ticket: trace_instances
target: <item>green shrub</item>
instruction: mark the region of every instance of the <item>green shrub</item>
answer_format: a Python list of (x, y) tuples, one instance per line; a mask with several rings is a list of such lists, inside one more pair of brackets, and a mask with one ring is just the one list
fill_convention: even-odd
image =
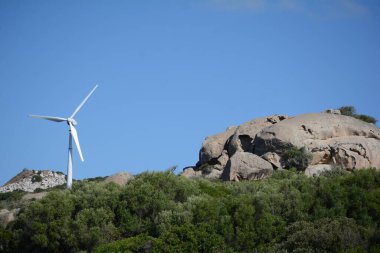
[(366, 115), (361, 114), (359, 115), (355, 115), (354, 117), (368, 123), (371, 123), (376, 124), (377, 120), (374, 117)]
[(121, 252), (125, 253), (142, 252), (151, 252), (152, 247), (156, 243), (157, 239), (154, 238), (145, 234), (140, 234), (140, 235), (119, 240), (106, 244), (100, 246), (94, 251), (97, 253), (106, 253)]
[[(192, 180), (172, 174), (168, 171), (163, 173), (142, 173), (127, 185), (122, 187), (115, 184), (104, 184), (96, 182), (74, 182), (72, 190), (53, 190), (43, 199), (30, 202), (21, 209), (15, 221), (9, 223), (6, 228), (0, 231), (0, 252), (91, 252), (95, 249), (99, 252), (347, 252), (378, 252), (380, 241), (379, 225), (380, 221), (380, 172), (373, 170), (360, 170), (349, 173), (334, 173), (328, 176), (307, 177), (301, 173), (287, 171), (278, 171), (270, 178), (258, 181), (230, 182), (215, 182), (204, 180)], [(0, 195), (5, 200), (11, 199), (12, 194)]]
[(42, 180), (42, 179), (41, 175), (37, 174), (35, 175), (33, 175), (31, 181), (32, 179), (32, 183), (39, 182), (43, 181)]
[(298, 148), (296, 147), (292, 147), (288, 149), (282, 154), (281, 161), (285, 168), (289, 169), (294, 167), (295, 168), (299, 171), (301, 171), (305, 170), (311, 161), (312, 159), (312, 154), (305, 149), (305, 147)]
[(343, 106), (339, 108), (339, 109), (342, 115), (350, 116), (356, 118), (365, 122), (370, 123), (376, 124), (377, 120), (373, 117), (368, 115), (360, 114), (356, 114), (356, 109), (352, 106)]
[(370, 237), (370, 233), (371, 231), (361, 226), (356, 224), (355, 220), (343, 217), (343, 218), (328, 219), (323, 219), (312, 222), (302, 221), (298, 221), (287, 227), (287, 236), (283, 243), (279, 247), (279, 248), (288, 252), (340, 252), (352, 249), (356, 250), (350, 252), (367, 252), (363, 251), (368, 247), (367, 243)]
[(356, 109), (352, 106), (343, 106), (338, 109), (338, 111), (339, 109), (342, 115), (350, 116), (354, 116), (356, 113)]
[(320, 175), (319, 176), (329, 177), (332, 178), (342, 176), (350, 172), (348, 172), (348, 171), (340, 167), (334, 167), (330, 170), (326, 170), (322, 171)]

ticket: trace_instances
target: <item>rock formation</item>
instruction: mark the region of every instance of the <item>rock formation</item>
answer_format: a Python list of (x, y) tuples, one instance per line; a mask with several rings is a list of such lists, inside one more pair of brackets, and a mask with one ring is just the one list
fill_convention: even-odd
[(46, 189), (65, 184), (66, 182), (65, 175), (60, 172), (56, 172), (49, 170), (30, 170), (24, 169), (23, 171), (14, 177), (0, 188), (0, 193), (9, 192), (13, 191), (18, 190), (29, 192), (33, 192), (37, 189)]
[(117, 173), (107, 177), (104, 181), (105, 183), (109, 183), (112, 182), (121, 186), (122, 186), (126, 185), (129, 181), (133, 179), (134, 177), (133, 175), (127, 172), (120, 172), (118, 173)]
[(304, 171), (308, 175), (316, 175), (325, 170), (329, 170), (334, 166), (343, 168), (347, 170), (352, 170), (371, 167), (380, 169), (380, 129), (373, 124), (364, 122), (352, 117), (341, 115), (339, 110), (327, 110), (321, 113), (307, 114), (289, 118), (285, 115), (276, 115), (255, 119), (236, 127), (228, 128), (226, 132), (207, 137), (202, 145), (197, 166), (193, 167), (191, 171), (184, 170), (183, 175), (189, 177), (204, 177), (219, 178), (226, 180), (231, 180), (258, 179), (270, 176), (273, 170), (282, 169), (281, 157), (284, 152), (291, 147), (304, 148), (314, 156), (309, 167)]

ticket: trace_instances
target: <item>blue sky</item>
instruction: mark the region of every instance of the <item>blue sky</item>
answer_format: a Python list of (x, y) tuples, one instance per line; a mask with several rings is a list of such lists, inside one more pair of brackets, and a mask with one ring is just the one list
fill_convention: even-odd
[(359, 113), (369, 114), (380, 120), (380, 2), (376, 0), (361, 1), (351, 0), (263, 0), (81, 1), (22, 1), (0, 0), (0, 110), (1, 118), (0, 131), (2, 135), (0, 147), (0, 185), (25, 168), (59, 170), (66, 173), (68, 132), (67, 125), (30, 118), (27, 114), (37, 114), (68, 117), (96, 83), (100, 86), (76, 117), (78, 124), (77, 128), (85, 162), (80, 162), (78, 155), (74, 152), (74, 178), (78, 179), (112, 174), (124, 170), (135, 174), (147, 170), (162, 170), (177, 164), (179, 169), (196, 163), (202, 142), (205, 137), (225, 130), (228, 126), (237, 125), (257, 117), (275, 114), (295, 115), (353, 104)]

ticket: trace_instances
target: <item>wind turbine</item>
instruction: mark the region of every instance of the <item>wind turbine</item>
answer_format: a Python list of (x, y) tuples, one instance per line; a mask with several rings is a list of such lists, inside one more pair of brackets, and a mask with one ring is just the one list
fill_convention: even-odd
[(99, 85), (95, 85), (95, 86), (91, 91), (79, 105), (75, 110), (70, 117), (66, 118), (60, 117), (45, 116), (37, 115), (28, 115), (31, 117), (44, 119), (56, 122), (65, 122), (68, 124), (69, 128), (69, 142), (68, 155), (67, 176), (67, 188), (70, 189), (72, 185), (72, 139), (74, 139), (81, 161), (84, 162), (84, 159), (81, 150), (80, 146), (77, 132), (74, 126), (78, 124), (74, 118), (75, 116), (83, 106), (98, 86)]

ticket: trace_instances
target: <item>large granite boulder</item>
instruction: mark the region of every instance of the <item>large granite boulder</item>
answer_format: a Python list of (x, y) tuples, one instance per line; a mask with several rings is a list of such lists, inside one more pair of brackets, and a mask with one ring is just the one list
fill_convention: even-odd
[(222, 156), (222, 153), (225, 148), (226, 143), (228, 139), (232, 136), (236, 129), (236, 127), (230, 127), (225, 132), (211, 136), (207, 137), (206, 138), (203, 143), (199, 154), (199, 165), (202, 165), (206, 163), (210, 163), (217, 164), (217, 159)]
[[(282, 169), (283, 165), (281, 158), (285, 150), (293, 147), (304, 148), (313, 155), (309, 168), (304, 172), (309, 175), (315, 175), (331, 167), (340, 167), (349, 170), (372, 167), (380, 169), (380, 130), (377, 126), (349, 116), (341, 115), (339, 110), (328, 110), (321, 113), (299, 115), (291, 118), (285, 115), (276, 115), (254, 119), (236, 127), (229, 128), (226, 132), (206, 138), (200, 151), (200, 159), (193, 171), (189, 171), (184, 174), (190, 177), (203, 177), (218, 178), (220, 172), (223, 180), (255, 179), (270, 175), (273, 169)], [(209, 173), (210, 168), (212, 168), (212, 173)]]
[(255, 141), (255, 147), (254, 154), (263, 155), (268, 152), (273, 152), (281, 155), (290, 146), (305, 147), (313, 154), (313, 159), (311, 164), (336, 164), (341, 165), (347, 169), (353, 169), (367, 167), (375, 167), (380, 169), (380, 159), (378, 154), (380, 154), (380, 129), (374, 125), (348, 116), (333, 114), (322, 113), (318, 114), (306, 114), (285, 120), (277, 124), (267, 127), (257, 134)]
[(235, 131), (228, 144), (228, 152), (230, 157), (234, 155), (236, 151), (237, 152), (253, 152), (254, 148), (254, 141), (255, 137), (260, 131), (266, 127), (276, 124), (283, 120), (289, 117), (285, 115), (271, 115), (273, 116), (264, 117), (252, 120), (245, 123), (237, 127)]
[(269, 176), (272, 174), (273, 170), (271, 163), (268, 162), (262, 158), (254, 154), (246, 152), (236, 152), (231, 158), (228, 163), (222, 174), (221, 178), (225, 181), (233, 181), (248, 180), (261, 179)]
[(199, 154), (199, 158), (198, 167), (199, 167), (205, 164), (213, 165), (217, 170), (223, 170), (230, 158), (237, 152), (253, 152), (254, 148), (254, 141), (256, 134), (266, 127), (276, 124), (281, 121), (289, 117), (285, 115), (271, 115), (273, 116), (264, 117), (252, 120), (237, 127), (230, 127), (225, 132), (207, 137), (203, 143)]

